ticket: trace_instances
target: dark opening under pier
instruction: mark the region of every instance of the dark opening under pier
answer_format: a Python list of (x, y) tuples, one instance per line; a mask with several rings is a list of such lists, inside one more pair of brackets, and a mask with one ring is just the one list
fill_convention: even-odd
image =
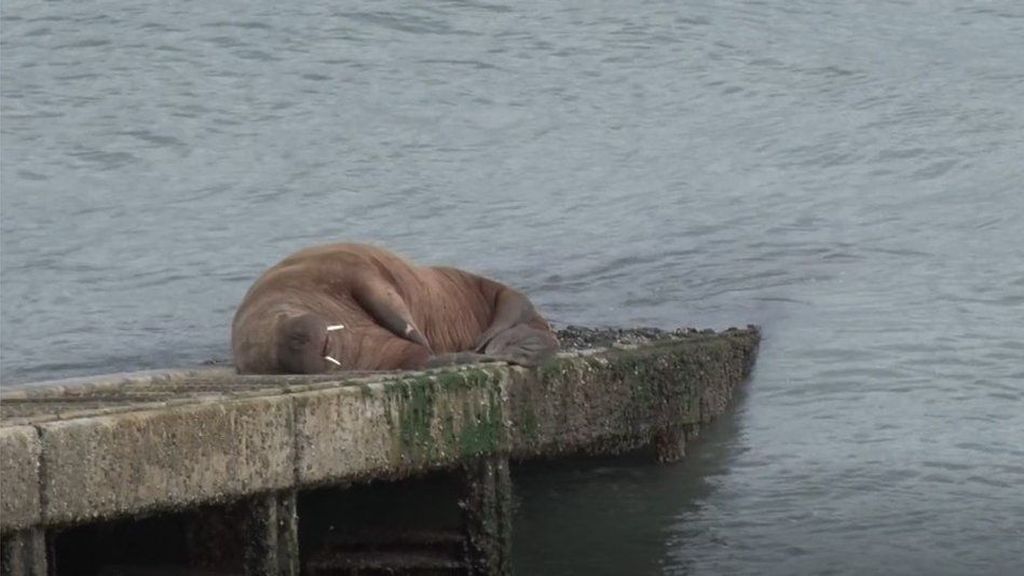
[(508, 574), (511, 524), (509, 467), (524, 460), (584, 454), (614, 454), (645, 448), (663, 462), (681, 459), (687, 440), (727, 407), (736, 386), (747, 378), (755, 360), (761, 334), (755, 327), (722, 331), (565, 331), (561, 337), (570, 351), (534, 370), (497, 363), (414, 372), (301, 376), (240, 376), (225, 368), (84, 379), (5, 392), (0, 400), (0, 524), (3, 574), (23, 575), (68, 574)]

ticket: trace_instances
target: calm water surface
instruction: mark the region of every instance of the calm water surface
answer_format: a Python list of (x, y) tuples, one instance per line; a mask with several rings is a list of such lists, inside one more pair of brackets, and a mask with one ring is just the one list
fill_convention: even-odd
[(732, 415), (718, 423), (685, 463), (666, 467), (612, 461), (521, 473), (516, 565), (521, 574), (1010, 574), (1024, 566), (1024, 8), (1017, 0), (873, 0), (552, 2), (7, 2), (2, 7), (2, 377), (5, 384), (120, 370), (189, 365), (227, 356), (230, 318), (244, 291), (260, 271), (299, 247), (336, 238), (379, 242), (420, 261), (452, 264), (486, 273), (525, 289), (556, 323), (716, 327), (759, 322), (767, 335), (756, 372)]

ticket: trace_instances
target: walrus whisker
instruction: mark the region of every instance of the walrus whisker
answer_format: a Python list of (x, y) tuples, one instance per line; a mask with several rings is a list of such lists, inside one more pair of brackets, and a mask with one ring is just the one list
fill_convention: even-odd
[(332, 357), (328, 355), (327, 354), (324, 358), (329, 361), (340, 367), (343, 365), (339, 362), (339, 361)]
[(329, 332), (343, 329), (345, 326), (341, 324), (337, 324), (335, 325), (331, 325), (327, 326), (326, 330)]

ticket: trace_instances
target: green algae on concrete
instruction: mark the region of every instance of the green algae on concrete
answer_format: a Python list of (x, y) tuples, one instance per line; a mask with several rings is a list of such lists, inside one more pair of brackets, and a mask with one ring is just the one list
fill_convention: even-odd
[(439, 465), (455, 460), (502, 451), (505, 444), (503, 431), (500, 370), (493, 371), (476, 367), (430, 375), (422, 375), (398, 380), (387, 385), (392, 403), (392, 420), (393, 454), (401, 465), (414, 469)]
[(501, 388), (502, 373), (507, 367), (482, 368), (471, 367), (454, 370), (384, 376), (377, 382), (359, 387), (356, 394), (342, 388), (295, 394), (297, 441), (297, 467), (299, 484), (308, 485), (382, 477), (400, 477), (428, 469), (453, 465), (463, 458), (473, 455), (500, 451), (504, 443), (503, 436)]

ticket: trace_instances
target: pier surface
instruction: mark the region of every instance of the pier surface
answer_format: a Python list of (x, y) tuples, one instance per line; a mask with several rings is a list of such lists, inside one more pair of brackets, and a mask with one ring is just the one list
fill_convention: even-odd
[(54, 534), (74, 526), (247, 501), (275, 526), (261, 528), (258, 519), (246, 524), (269, 540), (247, 552), (244, 573), (297, 574), (298, 560), (294, 534), (295, 494), (300, 490), (378, 480), (397, 480), (435, 470), (459, 470), (468, 475), (469, 499), (479, 502), (474, 536), (473, 513), (468, 519), (470, 544), (477, 540), (477, 572), (502, 572), (506, 528), (495, 524), (484, 508), (502, 507), (501, 486), (510, 461), (582, 453), (616, 453), (651, 445), (663, 461), (681, 458), (686, 439), (726, 408), (736, 386), (750, 374), (761, 336), (755, 327), (718, 332), (622, 333), (616, 338), (583, 329), (561, 337), (572, 346), (601, 346), (563, 353), (542, 367), (531, 369), (495, 363), (413, 372), (303, 376), (240, 376), (225, 368), (87, 379), (5, 392), (0, 399), (0, 527), (4, 539), (4, 572), (32, 574), (44, 570)]

